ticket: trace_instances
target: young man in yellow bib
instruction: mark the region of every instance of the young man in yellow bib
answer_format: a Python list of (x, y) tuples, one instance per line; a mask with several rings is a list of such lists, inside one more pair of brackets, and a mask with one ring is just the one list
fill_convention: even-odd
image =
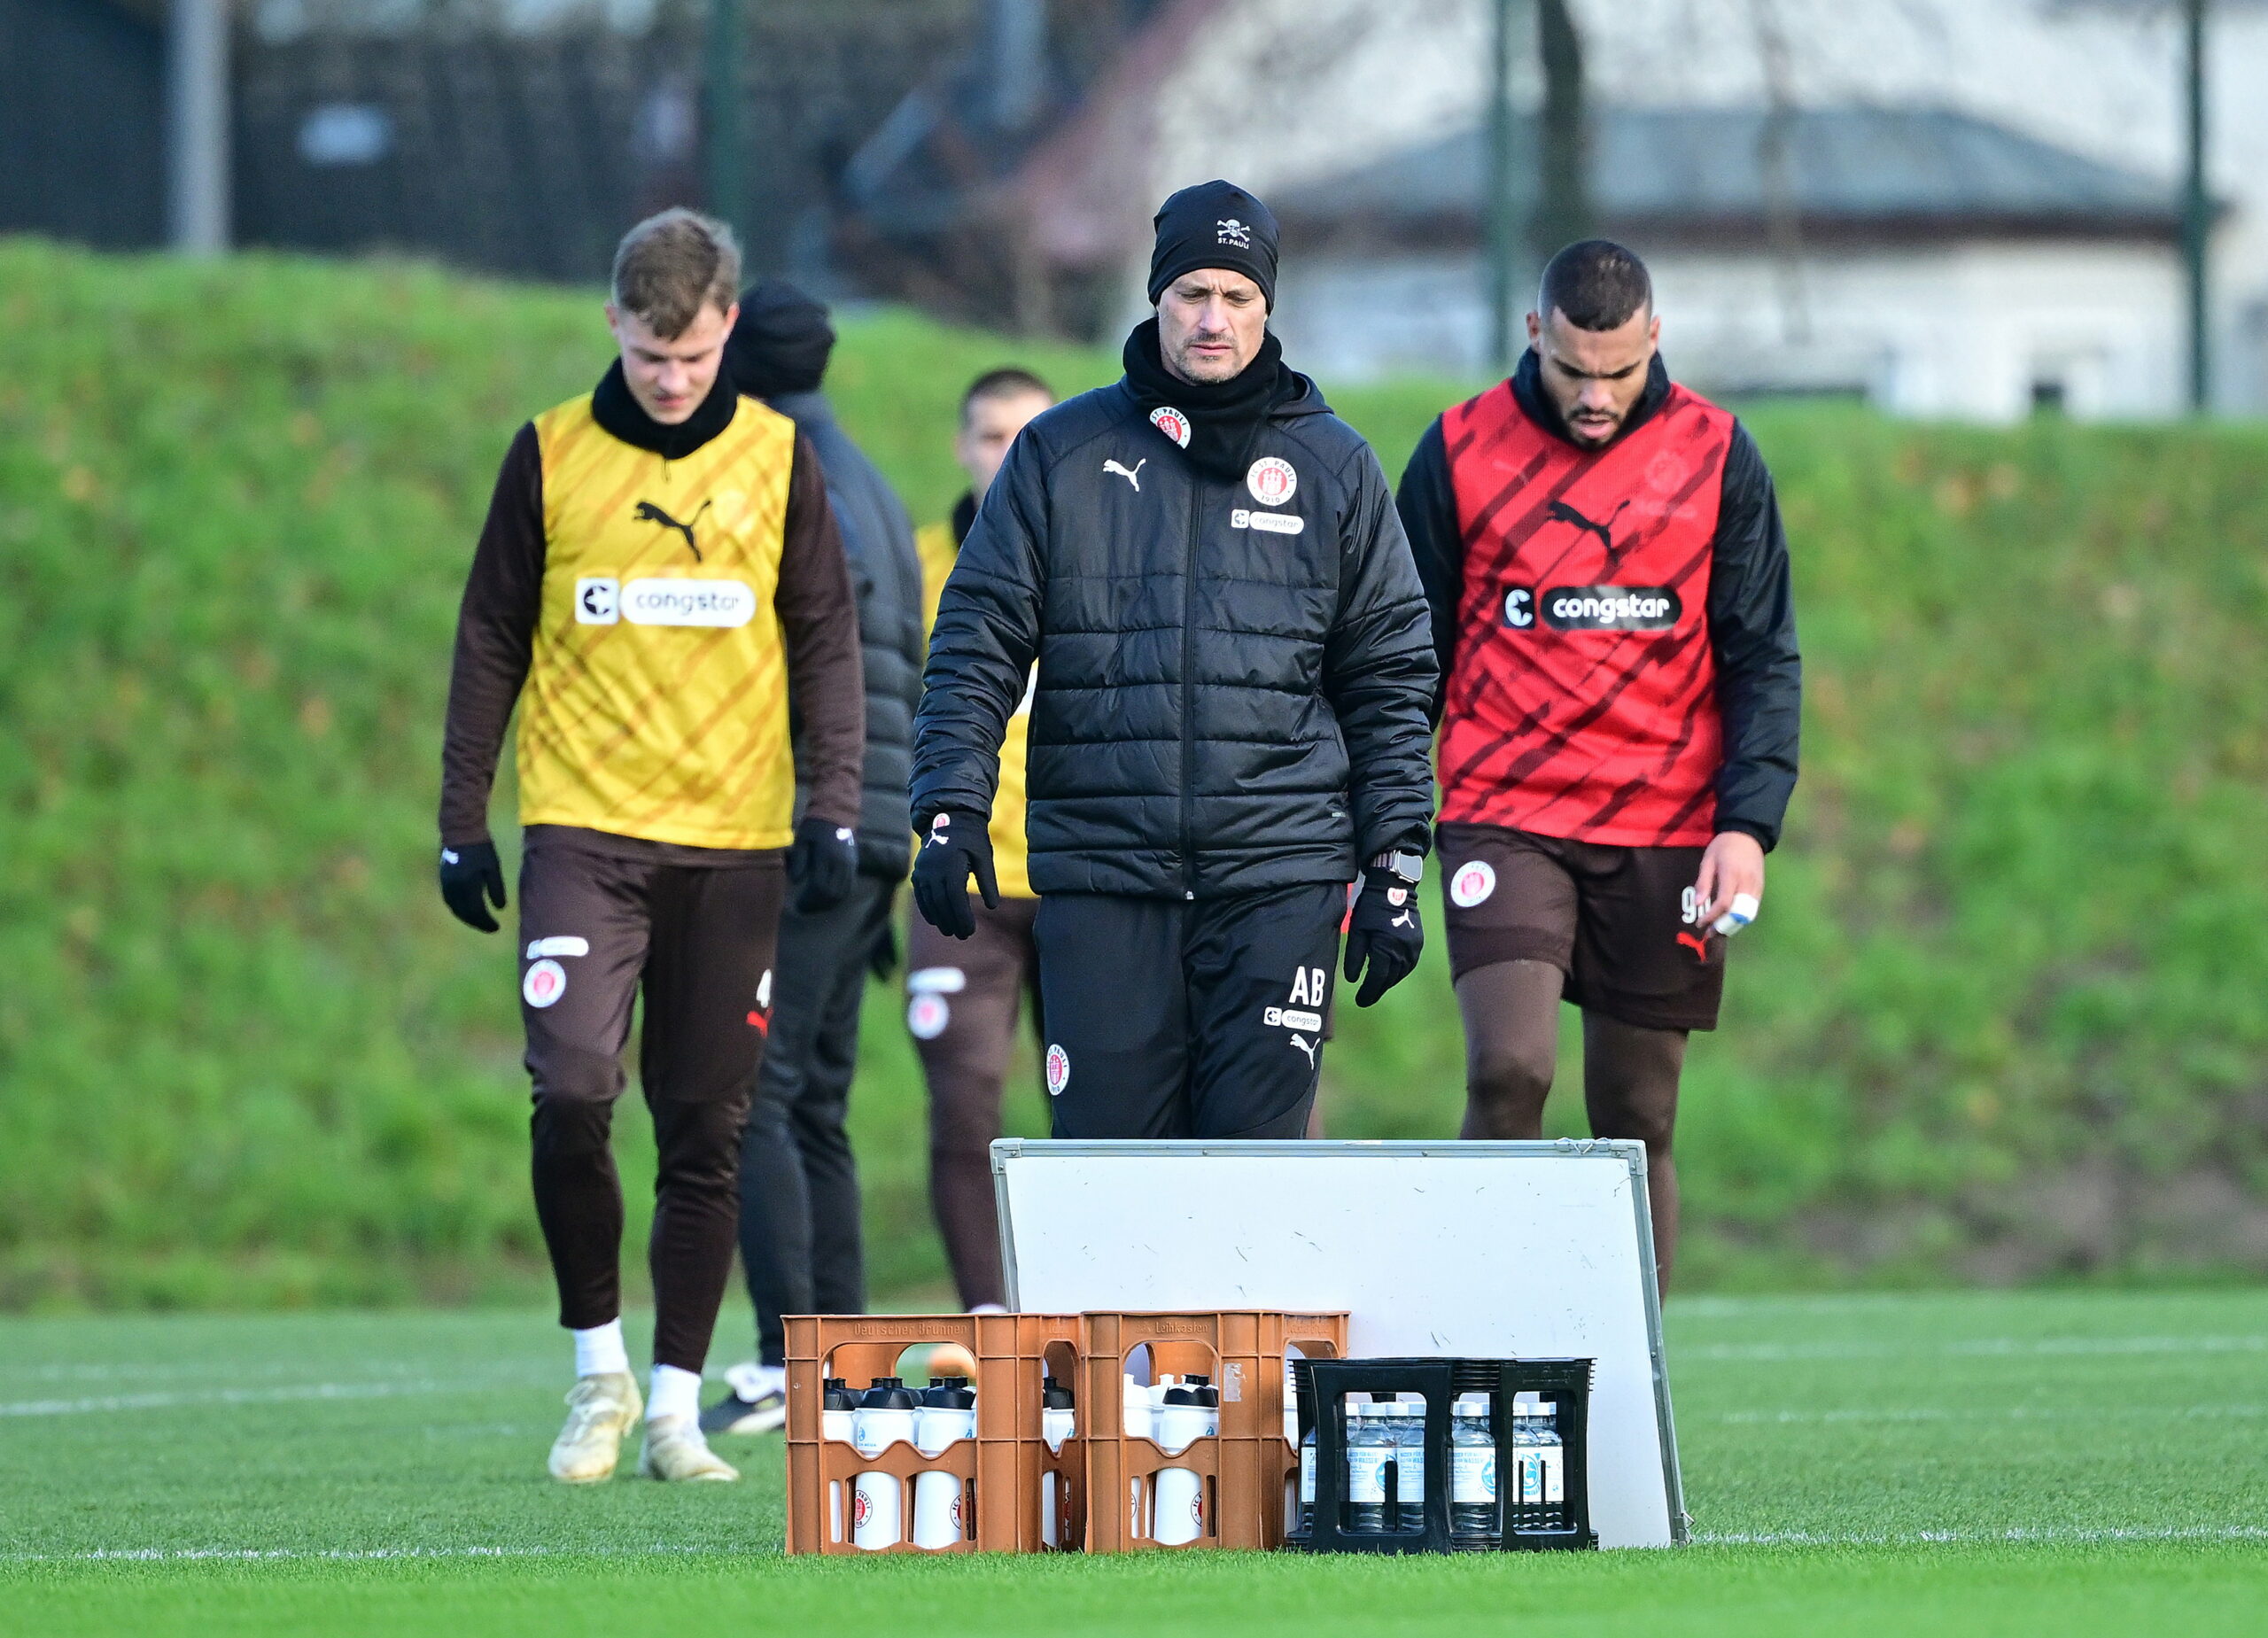
[[(508, 720), (518, 704), (522, 1013), (532, 1081), (533, 1196), (576, 1355), (576, 1380), (548, 1469), (563, 1483), (607, 1479), (626, 1432), (645, 1414), (641, 1471), (658, 1479), (734, 1480), (739, 1474), (709, 1450), (699, 1429), (697, 1388), (734, 1249), (740, 1136), (769, 1023), (775, 928), (788, 885), (806, 908), (839, 901), (854, 881), (864, 708), (858, 630), (848, 568), (814, 454), (790, 422), (719, 380), (724, 343), (735, 320), (740, 253), (723, 223), (673, 209), (634, 227), (617, 250), (607, 314), (621, 354), (596, 387), (524, 425), (505, 457), (460, 609), (444, 748), (439, 886), (452, 912), (485, 932), (507, 900), (486, 809)], [(660, 1152), (649, 1259), (656, 1308), (650, 1395), (642, 1406), (621, 1335), (618, 1260), (625, 1207), (609, 1142), (634, 998), (643, 992), (641, 1081)], [(792, 698), (804, 763), (802, 797), (788, 728)]]
[[(912, 920), (907, 951), (908, 1029), (914, 1039), (928, 1090), (930, 1185), (933, 1207), (961, 1304), (975, 1312), (998, 1309), (1006, 1299), (989, 1149), (1000, 1132), (1003, 1091), (1021, 1005), (1027, 995), (1037, 1013), (1037, 953), (1032, 933), (1038, 903), (1027, 873), (1024, 801), (1029, 693), (1007, 722), (989, 828), (999, 902), (972, 901), (975, 932), (967, 940), (950, 939), (917, 915)], [(983, 499), (1022, 427), (1055, 402), (1047, 384), (1021, 369), (1004, 368), (980, 376), (965, 392), (953, 452), (972, 485), (945, 522), (926, 525), (916, 537), (923, 573), (924, 633), (934, 625), (940, 597)]]

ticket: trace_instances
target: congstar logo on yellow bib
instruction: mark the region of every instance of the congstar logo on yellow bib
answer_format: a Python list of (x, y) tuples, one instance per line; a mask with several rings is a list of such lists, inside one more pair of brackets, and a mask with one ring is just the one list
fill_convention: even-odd
[(733, 629), (744, 626), (754, 617), (758, 600), (753, 588), (738, 580), (643, 577), (624, 583), (604, 577), (586, 577), (577, 581), (577, 622), (590, 625), (628, 623), (632, 625)]

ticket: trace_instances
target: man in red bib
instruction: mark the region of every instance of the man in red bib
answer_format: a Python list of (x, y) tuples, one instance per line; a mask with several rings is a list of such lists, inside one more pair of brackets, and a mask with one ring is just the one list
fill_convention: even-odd
[(1547, 266), (1527, 350), (1511, 379), (1444, 413), (1417, 446), (1397, 497), (1429, 601), (1441, 673), (1439, 846), (1450, 961), (1467, 1039), (1467, 1138), (1537, 1138), (1553, 1075), (1562, 997), (1583, 1010), (1586, 1106), (1594, 1134), (1646, 1143), (1658, 1275), (1666, 1285), (1679, 1209), (1671, 1143), (1687, 1034), (1717, 1023), (1727, 936), (1755, 916), (1797, 772), (1800, 679), (1785, 541), (1769, 475), (1751, 439), (1730, 414), (1668, 379), (1646, 268), (1627, 249), (1594, 239), (1567, 246)]

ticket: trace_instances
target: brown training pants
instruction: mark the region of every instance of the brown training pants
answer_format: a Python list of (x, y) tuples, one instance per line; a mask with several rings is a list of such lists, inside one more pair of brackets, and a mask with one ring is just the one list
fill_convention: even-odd
[(681, 864), (686, 850), (667, 850), (668, 864), (625, 857), (568, 831), (542, 827), (531, 830), (520, 872), (522, 998), (532, 1095), (532, 1178), (537, 1211), (558, 1285), (562, 1325), (584, 1330), (618, 1317), (623, 1197), (610, 1148), (611, 1115), (625, 1081), (622, 1062), (635, 996), (644, 993), (639, 1077), (654, 1122), (658, 1160), (649, 1264), (656, 1304), (655, 1362), (696, 1372), (703, 1367), (730, 1270), (737, 1221), (740, 1137), (768, 1026), (774, 939), (785, 882), (781, 854), (731, 854), (718, 866)]
[(915, 1041), (929, 1092), (930, 1182), (933, 1207), (963, 1308), (1006, 1302), (1005, 1285), (989, 1145), (1000, 1133), (1003, 1093), (1021, 999), (1029, 991), (1037, 1034), (1039, 1016), (1037, 953), (1032, 930), (1039, 903), (1036, 898), (1003, 897), (997, 909), (973, 898), (977, 930), (967, 941), (948, 938), (915, 914), (907, 943), (908, 1028)]

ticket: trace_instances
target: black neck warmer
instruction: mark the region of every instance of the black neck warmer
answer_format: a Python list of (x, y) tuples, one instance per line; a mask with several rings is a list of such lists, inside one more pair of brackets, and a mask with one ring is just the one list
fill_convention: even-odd
[(709, 394), (685, 422), (667, 426), (654, 420), (638, 403), (627, 387), (621, 361), (617, 357), (593, 393), (593, 416), (603, 430), (625, 442), (673, 461), (687, 457), (726, 429), (735, 415), (738, 397), (728, 371), (721, 368)]
[(1658, 351), (1650, 361), (1646, 385), (1639, 400), (1608, 443), (1596, 446), (1575, 440), (1554, 402), (1542, 386), (1539, 355), (1532, 345), (1519, 359), (1511, 381), (1513, 392), (1524, 414), (1550, 434), (1585, 451), (1604, 450), (1621, 441), (1655, 415), (1666, 400), (1672, 384), (1661, 356)]
[(977, 505), (974, 492), (966, 492), (956, 503), (950, 516), (953, 539), (957, 548), (965, 542), (975, 521)]
[(1144, 410), (1169, 408), (1180, 411), (1190, 430), (1184, 449), (1191, 462), (1208, 477), (1231, 482), (1245, 477), (1257, 431), (1273, 412), (1315, 391), (1307, 377), (1283, 366), (1281, 344), (1271, 331), (1250, 364), (1235, 377), (1219, 384), (1192, 384), (1169, 372), (1161, 358), (1159, 322), (1154, 317), (1136, 327), (1125, 344), (1122, 357), (1127, 388)]

